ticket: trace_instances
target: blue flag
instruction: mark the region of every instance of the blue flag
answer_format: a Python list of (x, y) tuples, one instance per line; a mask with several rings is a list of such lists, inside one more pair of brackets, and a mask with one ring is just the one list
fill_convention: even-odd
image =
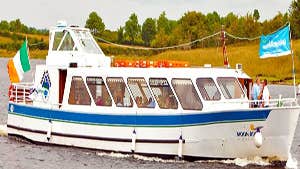
[(291, 54), (290, 39), (290, 25), (287, 25), (287, 26), (271, 34), (264, 36), (263, 34), (260, 39), (260, 47), (259, 52), (260, 58), (276, 57)]

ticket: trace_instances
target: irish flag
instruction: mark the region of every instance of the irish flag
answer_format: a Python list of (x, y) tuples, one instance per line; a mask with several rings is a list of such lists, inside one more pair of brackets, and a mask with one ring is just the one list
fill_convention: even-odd
[(16, 54), (13, 59), (9, 59), (7, 66), (8, 70), (8, 72), (11, 83), (16, 83), (20, 82), (23, 78), (23, 74), (28, 71), (30, 70), (30, 66), (28, 54), (27, 45), (27, 40), (26, 42), (25, 40), (20, 49)]

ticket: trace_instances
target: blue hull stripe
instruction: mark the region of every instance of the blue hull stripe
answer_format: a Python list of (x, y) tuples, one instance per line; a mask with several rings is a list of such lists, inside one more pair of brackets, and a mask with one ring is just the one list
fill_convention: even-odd
[[(31, 106), (27, 106), (9, 103), (9, 113), (22, 115), (37, 118), (50, 119), (54, 120), (71, 122), (80, 123), (86, 123), (100, 125), (114, 125), (137, 126), (185, 126), (200, 125), (216, 123), (221, 123), (243, 121), (262, 121), (266, 120), (271, 110), (269, 109), (255, 109), (247, 110), (225, 111), (218, 111), (210, 113), (205, 113), (201, 112), (193, 114), (171, 115), (119, 115), (93, 114), (89, 114), (80, 112), (76, 112), (55, 110), (46, 109), (42, 108), (38, 108)], [(13, 105), (13, 112), (10, 112), (11, 105)]]

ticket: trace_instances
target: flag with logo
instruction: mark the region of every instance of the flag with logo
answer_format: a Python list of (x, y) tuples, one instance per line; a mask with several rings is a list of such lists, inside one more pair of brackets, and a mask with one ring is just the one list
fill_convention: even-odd
[(291, 54), (290, 37), (290, 25), (288, 25), (271, 34), (264, 36), (263, 34), (260, 39), (260, 47), (259, 52), (260, 58), (277, 57), (286, 55)]
[(23, 78), (23, 74), (28, 71), (30, 70), (30, 64), (28, 54), (27, 41), (24, 41), (21, 47), (14, 57), (15, 58), (9, 59), (7, 66), (9, 76), (11, 83), (16, 83), (20, 82)]

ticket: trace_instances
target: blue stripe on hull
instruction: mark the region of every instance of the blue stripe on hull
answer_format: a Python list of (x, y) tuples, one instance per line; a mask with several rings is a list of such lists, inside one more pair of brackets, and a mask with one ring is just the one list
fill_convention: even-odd
[(201, 125), (215, 123), (222, 123), (240, 121), (262, 121), (266, 120), (271, 110), (267, 109), (236, 110), (232, 111), (220, 111), (216, 112), (206, 113), (201, 112), (193, 114), (171, 115), (124, 115), (115, 115), (93, 114), (89, 114), (85, 113), (55, 110), (34, 107), (15, 104), (9, 103), (9, 110), (12, 104), (13, 106), (13, 112), (8, 112), (12, 114), (16, 114), (38, 118), (49, 119), (61, 121), (65, 121), (79, 123), (85, 123), (101, 125), (114, 125), (137, 126), (182, 126)]

